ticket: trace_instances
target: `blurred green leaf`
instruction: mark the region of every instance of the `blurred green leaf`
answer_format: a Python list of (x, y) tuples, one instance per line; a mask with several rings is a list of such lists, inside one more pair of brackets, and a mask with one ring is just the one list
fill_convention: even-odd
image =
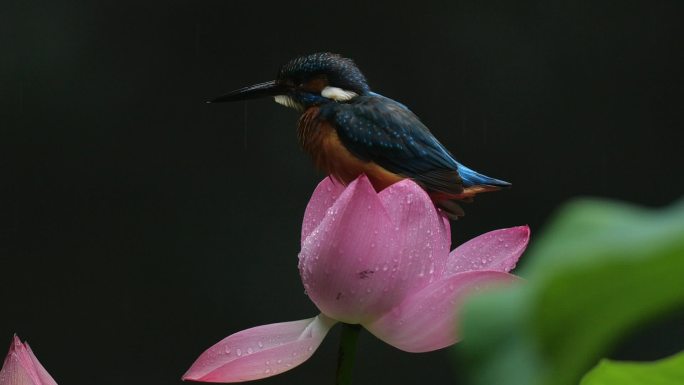
[(478, 296), (466, 305), (462, 321), (463, 342), (455, 348), (462, 367), (467, 368), (471, 383), (475, 385), (505, 384), (510, 385), (576, 385), (582, 376), (627, 333), (653, 318), (684, 306), (684, 202), (662, 210), (650, 210), (619, 203), (595, 200), (580, 200), (566, 205), (539, 238), (531, 241), (532, 248), (523, 256), (525, 267), (516, 273), (525, 278), (527, 283), (515, 288)]
[(671, 357), (653, 362), (624, 362), (608, 360), (603, 360), (582, 379), (580, 385), (679, 385), (684, 384), (684, 351)]

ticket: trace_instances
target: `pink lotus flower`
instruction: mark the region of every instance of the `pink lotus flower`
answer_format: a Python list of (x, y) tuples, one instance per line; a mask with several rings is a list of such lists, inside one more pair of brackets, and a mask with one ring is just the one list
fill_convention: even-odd
[(1, 370), (0, 371), (0, 385), (58, 385), (55, 381), (40, 363), (33, 353), (27, 343), (22, 343), (16, 335), (15, 335)]
[(458, 341), (457, 318), (459, 306), (468, 293), (495, 284), (512, 282), (517, 278), (509, 273), (526, 247), (530, 232), (527, 226), (498, 230), (479, 236), (449, 253), (450, 239), (449, 222), (441, 215), (422, 188), (409, 179), (399, 182), (377, 193), (364, 175), (345, 187), (328, 178), (319, 183), (306, 209), (302, 230), (302, 246), (299, 258), (299, 270), (308, 295), (322, 313), (310, 319), (261, 326), (241, 331), (222, 340), (204, 352), (184, 375), (182, 379), (206, 382), (237, 382), (264, 378), (290, 369), (306, 361), (318, 347), (329, 330), (337, 321), (361, 325), (377, 337), (391, 345), (408, 352), (426, 352), (446, 347)]

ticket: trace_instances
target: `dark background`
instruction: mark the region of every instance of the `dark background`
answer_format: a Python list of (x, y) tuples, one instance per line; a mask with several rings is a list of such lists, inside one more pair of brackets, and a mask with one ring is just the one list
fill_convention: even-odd
[[(587, 195), (615, 198), (653, 207), (667, 205), (682, 195), (683, 96), (682, 1), (517, 1), (382, 2), (78, 1), (3, 1), (0, 5), (0, 252), (1, 289), (0, 344), (16, 332), (29, 341), (45, 366), (61, 384), (178, 384), (180, 376), (203, 350), (233, 332), (267, 323), (308, 318), (318, 312), (304, 294), (296, 266), (302, 212), (320, 176), (299, 149), (295, 135), (296, 114), (268, 100), (226, 105), (206, 105), (203, 100), (241, 86), (274, 78), (279, 66), (296, 55), (329, 50), (355, 59), (375, 90), (409, 105), (460, 160), (479, 171), (514, 182), (513, 190), (480, 197), (453, 227), (458, 243), (487, 230), (528, 223), (536, 235), (559, 204), (572, 197)], [(461, 370), (450, 365), (448, 351), (416, 355), (401, 352), (363, 333), (356, 371), (356, 384), (445, 383)], [(611, 354), (616, 358), (654, 359), (683, 348), (682, 313), (635, 334)], [(332, 384), (338, 335), (334, 331), (308, 363), (263, 384)]]

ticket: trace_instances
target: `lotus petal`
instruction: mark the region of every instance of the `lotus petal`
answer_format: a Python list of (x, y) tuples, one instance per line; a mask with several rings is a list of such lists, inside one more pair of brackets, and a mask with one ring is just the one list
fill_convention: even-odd
[(408, 294), (421, 288), (438, 278), (445, 266), (448, 253), (448, 228), (425, 192), (412, 180), (405, 180), (389, 187), (378, 194), (365, 176), (361, 176), (347, 187), (330, 208), (316, 229), (304, 240), (300, 254), (300, 271), (307, 293), (322, 312), (331, 317), (347, 323), (359, 323), (368, 322), (381, 316), (402, 301)]
[(301, 238), (301, 242), (315, 230), (323, 219), (330, 208), (345, 189), (345, 186), (335, 180), (331, 177), (327, 177), (320, 182), (314, 191), (306, 208), (302, 225)]
[(0, 373), (0, 385), (58, 385), (55, 381), (40, 363), (26, 343), (22, 343), (19, 338), (15, 335)]
[(510, 228), (496, 230), (488, 232), (468, 241), (455, 249), (450, 253), (447, 265), (447, 275), (468, 271), (479, 270), (491, 270), (505, 272), (512, 270), (515, 266), (518, 260), (526, 248), (530, 237), (530, 230), (528, 226), (519, 226)]
[(517, 279), (514, 275), (495, 271), (472, 271), (452, 275), (436, 282), (426, 287), (405, 299), (402, 303), (377, 320), (363, 326), (378, 338), (395, 347), (408, 352), (425, 352), (440, 349), (454, 344), (458, 339), (457, 320), (459, 309), (467, 295), (472, 293), (497, 284), (509, 283)]
[(337, 322), (321, 314), (316, 317), (303, 320), (259, 326), (236, 333), (224, 339), (208, 349), (201, 355), (184, 375), (182, 380), (188, 380), (206, 382), (220, 382), (224, 383), (254, 380), (268, 377), (291, 369), (307, 361), (318, 347), (329, 330)]

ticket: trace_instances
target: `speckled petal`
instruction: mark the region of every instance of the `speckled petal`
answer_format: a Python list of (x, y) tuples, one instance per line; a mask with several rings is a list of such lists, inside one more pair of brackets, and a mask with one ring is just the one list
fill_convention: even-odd
[(0, 385), (56, 385), (56, 383), (39, 362), (28, 346), (22, 343), (16, 335), (15, 335), (0, 373)]
[(426, 287), (407, 298), (398, 306), (379, 319), (364, 325), (369, 331), (382, 340), (395, 347), (408, 352), (425, 352), (440, 349), (454, 344), (458, 339), (457, 321), (459, 309), (467, 295), (493, 285), (509, 283), (516, 280), (515, 276), (505, 273), (493, 271), (473, 271), (453, 275), (438, 281)]
[(311, 197), (305, 211), (302, 227), (301, 236), (302, 243), (306, 237), (309, 236), (320, 223), (325, 216), (328, 210), (342, 193), (345, 189), (343, 185), (336, 181), (331, 177), (327, 177), (319, 183)]
[[(442, 275), (448, 258), (450, 245), (450, 228), (449, 221), (435, 208), (434, 204), (423, 188), (418, 185), (409, 178), (388, 187), (379, 193), (379, 197), (387, 212), (394, 226), (388, 240), (391, 244), (400, 245), (400, 250), (398, 270), (400, 271), (398, 278), (402, 281), (401, 286), (406, 288), (407, 282), (412, 292), (419, 287), (423, 287), (437, 279)], [(394, 286), (392, 290), (398, 289)]]
[(380, 244), (391, 224), (388, 216), (373, 187), (364, 175), (348, 185), (328, 211), (318, 227), (304, 240), (299, 256), (299, 269), (306, 291), (311, 299), (324, 314), (344, 322), (356, 323), (365, 316), (373, 299), (378, 295), (367, 283), (375, 278), (375, 269), (380, 260), (389, 258), (395, 248), (387, 249)]
[(362, 323), (380, 317), (403, 300), (410, 293), (423, 287), (438, 278), (445, 265), (448, 254), (448, 229), (426, 193), (412, 181), (406, 180), (393, 185), (377, 194), (366, 177), (362, 176), (348, 186), (330, 209), (321, 223), (303, 243), (300, 255), (300, 270), (306, 291), (322, 312), (333, 318), (349, 323)]
[(56, 381), (52, 377), (38, 360), (30, 347), (28, 343), (25, 343), (26, 349), (29, 356), (33, 364), (36, 373), (40, 381), (40, 385), (57, 385)]
[(236, 333), (224, 339), (205, 351), (200, 356), (185, 374), (183, 380), (227, 383), (254, 380), (269, 377), (293, 368), (308, 360), (320, 344), (329, 330), (337, 322), (323, 315), (311, 319), (259, 326)]
[(3, 367), (0, 371), (0, 385), (39, 385), (38, 380), (34, 377), (32, 377), (32, 373), (21, 365), (19, 358), (15, 355), (8, 355), (5, 360)]
[(515, 266), (518, 260), (526, 248), (530, 237), (530, 231), (528, 226), (519, 226), (510, 228), (496, 230), (481, 235), (461, 245), (451, 252), (449, 256), (446, 273), (447, 275), (462, 272), (476, 270), (491, 270), (505, 272), (512, 270)]

